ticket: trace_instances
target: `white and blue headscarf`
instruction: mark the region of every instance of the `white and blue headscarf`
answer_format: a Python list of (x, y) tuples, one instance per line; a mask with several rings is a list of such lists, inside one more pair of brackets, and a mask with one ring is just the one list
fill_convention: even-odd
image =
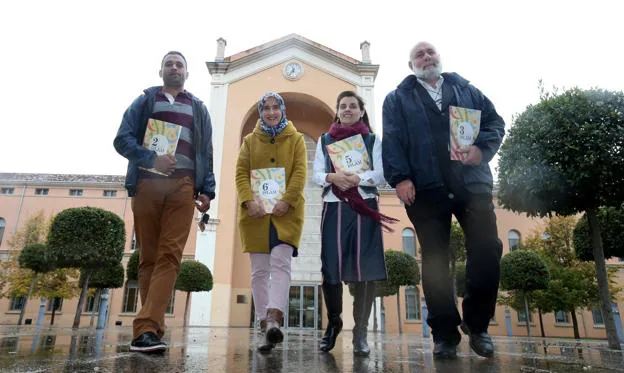
[[(286, 109), (284, 100), (278, 93), (272, 92), (266, 92), (258, 102), (258, 110), (260, 118), (260, 123), (261, 127), (265, 133), (272, 137), (275, 137), (281, 133), (288, 124), (288, 120), (286, 116)], [(267, 99), (275, 98), (279, 106), (282, 116), (281, 120), (276, 126), (272, 127), (266, 124), (263, 119), (262, 112)]]

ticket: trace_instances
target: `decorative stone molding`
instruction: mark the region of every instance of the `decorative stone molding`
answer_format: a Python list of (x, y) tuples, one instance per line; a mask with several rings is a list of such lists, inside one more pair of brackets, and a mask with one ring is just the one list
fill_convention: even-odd
[(370, 64), (371, 63), (370, 52), (370, 44), (368, 41), (364, 41), (360, 44), (360, 48), (362, 53), (362, 63), (366, 64)]
[(222, 38), (218, 38), (220, 39), (217, 39), (217, 54), (215, 58), (215, 61), (220, 62), (224, 61), (225, 47), (227, 44), (226, 40)]

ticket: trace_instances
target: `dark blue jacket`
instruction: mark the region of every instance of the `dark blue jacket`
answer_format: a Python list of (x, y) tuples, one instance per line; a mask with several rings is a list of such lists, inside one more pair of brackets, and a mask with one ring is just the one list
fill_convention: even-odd
[[(148, 120), (152, 114), (155, 96), (163, 87), (157, 86), (144, 90), (144, 94), (135, 99), (123, 115), (121, 124), (113, 143), (117, 152), (129, 160), (125, 184), (129, 196), (134, 196), (136, 192), (136, 187), (139, 171), (138, 166), (151, 168), (157, 155), (154, 151), (149, 150), (142, 146)], [(209, 113), (203, 102), (191, 94), (192, 100), (193, 122), (193, 142), (195, 149), (195, 194), (201, 193), (208, 196), (211, 200), (215, 198), (215, 180), (213, 170), (212, 128)]]
[[(424, 106), (416, 89), (417, 79), (413, 74), (402, 81), (396, 89), (387, 95), (383, 105), (383, 124), (382, 153), (385, 180), (393, 187), (403, 180), (410, 179), (417, 190), (433, 189), (443, 186), (442, 172), (437, 160), (435, 143)], [(455, 73), (444, 73), (445, 84), (450, 84), (454, 93), (457, 106), (481, 110), (480, 132), (474, 144), (482, 150), (482, 163), (475, 166), (462, 166), (461, 175), (464, 185), (477, 184), (486, 184), (492, 187), (493, 179), (488, 163), (494, 156), (501, 144), (504, 134), (504, 121), (497, 113), (491, 101), (465, 79)]]

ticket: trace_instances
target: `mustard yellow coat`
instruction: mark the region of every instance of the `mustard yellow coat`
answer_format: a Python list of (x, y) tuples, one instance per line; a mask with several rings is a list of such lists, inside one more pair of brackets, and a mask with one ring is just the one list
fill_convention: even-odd
[[(258, 121), (253, 132), (245, 137), (242, 144), (236, 166), (236, 184), (239, 203), (238, 208), (238, 223), (243, 251), (250, 253), (269, 253), (269, 226), (271, 221), (278, 232), (278, 239), (298, 248), (302, 232), (304, 219), (304, 187), (306, 183), (307, 165), (307, 154), (303, 134), (297, 131), (290, 120), (285, 128), (275, 139), (274, 143), (271, 142), (272, 138), (262, 130)], [(284, 168), (286, 177), (286, 190), (281, 199), (290, 205), (286, 214), (280, 217), (268, 214), (261, 218), (253, 218), (248, 215), (247, 209), (243, 206), (246, 201), (253, 200), (254, 196), (251, 188), (250, 177), (251, 170), (264, 168)]]

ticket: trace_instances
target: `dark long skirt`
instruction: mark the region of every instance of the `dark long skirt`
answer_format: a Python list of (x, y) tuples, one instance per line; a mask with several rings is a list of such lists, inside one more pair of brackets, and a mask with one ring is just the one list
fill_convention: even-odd
[[(387, 278), (384, 255), (381, 226), (371, 218), (357, 213), (346, 203), (340, 202), (325, 202), (323, 208), (321, 227), (322, 246), (321, 250), (322, 270), (324, 281), (333, 284), (343, 282), (357, 282), (383, 280)], [(377, 199), (365, 199), (370, 208), (378, 209)]]

